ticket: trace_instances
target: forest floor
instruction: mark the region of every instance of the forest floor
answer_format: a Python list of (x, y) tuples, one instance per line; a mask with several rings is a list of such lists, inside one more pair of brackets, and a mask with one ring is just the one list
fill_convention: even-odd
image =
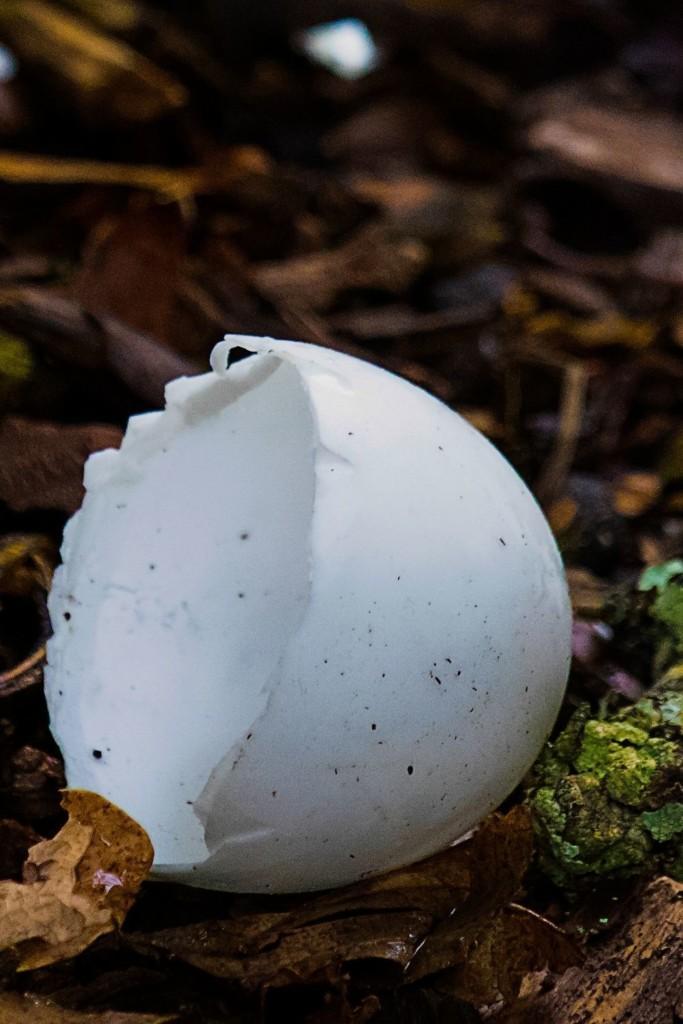
[[(0, 1024), (213, 1024), (248, 1021), (552, 1024), (672, 1024), (683, 1017), (683, 583), (683, 29), (683, 20), (665, 5), (522, 0), (425, 0), (155, 3), (146, 0), (22, 0), (0, 5), (0, 424)], [(41, 683), (48, 622), (45, 601), (65, 522), (81, 503), (83, 463), (90, 452), (119, 443), (129, 415), (159, 407), (167, 380), (206, 369), (210, 348), (227, 332), (299, 339), (356, 355), (405, 376), (456, 409), (498, 446), (534, 491), (563, 550), (575, 614), (573, 672), (554, 742), (523, 787), (466, 843), (390, 878), (316, 896), (251, 898), (146, 882), (146, 837), (96, 798), (60, 802), (64, 770), (49, 728)], [(354, 12), (370, 30), (372, 66), (348, 78), (307, 53), (307, 27)]]

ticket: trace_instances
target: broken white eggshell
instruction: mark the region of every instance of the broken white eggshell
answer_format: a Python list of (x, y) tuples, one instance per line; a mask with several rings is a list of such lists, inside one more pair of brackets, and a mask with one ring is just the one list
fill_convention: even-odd
[[(211, 373), (170, 383), (165, 411), (132, 417), (120, 450), (96, 453), (87, 462), (85, 504), (69, 523), (49, 605), (53, 626), (46, 680), (52, 728), (64, 754), (69, 785), (96, 790), (122, 807), (145, 827), (154, 843), (156, 876), (231, 891), (284, 892), (337, 886), (424, 858), (455, 840), (501, 802), (527, 771), (552, 727), (563, 696), (570, 654), (570, 612), (562, 565), (547, 523), (524, 483), (488, 441), (445, 405), (404, 380), (352, 357), (308, 344), (234, 336), (214, 348)], [(230, 350), (237, 345), (257, 354), (228, 366)]]

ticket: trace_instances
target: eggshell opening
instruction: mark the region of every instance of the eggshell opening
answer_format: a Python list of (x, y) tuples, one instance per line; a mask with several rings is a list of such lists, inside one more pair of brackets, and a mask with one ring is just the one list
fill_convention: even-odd
[[(194, 804), (214, 768), (263, 711), (287, 641), (298, 626), (309, 598), (310, 534), (314, 486), (313, 422), (307, 396), (293, 367), (268, 357), (256, 357), (193, 397), (183, 387), (178, 405), (171, 387), (167, 413), (143, 415), (132, 420), (120, 452), (103, 452), (88, 463), (88, 504), (70, 529), (51, 599), (51, 611), (63, 620), (50, 644), (50, 674), (62, 682), (50, 693), (53, 730), (69, 739), (63, 744), (68, 778), (78, 777), (82, 786), (111, 795), (141, 822), (153, 823), (155, 857), (160, 863), (194, 862), (208, 856), (203, 826)], [(60, 698), (67, 687), (79, 714), (64, 720)]]
[[(210, 373), (170, 384), (165, 411), (132, 419), (121, 450), (94, 455), (87, 465), (85, 504), (69, 526), (49, 606), (55, 630), (48, 654), (47, 690), (53, 730), (65, 754), (68, 783), (94, 789), (118, 803), (143, 824), (155, 844), (155, 875), (232, 891), (288, 892), (341, 885), (425, 857), (459, 837), (499, 804), (527, 771), (552, 726), (562, 699), (569, 663), (570, 607), (559, 554), (541, 512), (519, 477), (487, 441), (447, 407), (404, 380), (356, 359), (306, 344), (234, 336), (215, 348)], [(257, 353), (228, 367), (235, 345)]]

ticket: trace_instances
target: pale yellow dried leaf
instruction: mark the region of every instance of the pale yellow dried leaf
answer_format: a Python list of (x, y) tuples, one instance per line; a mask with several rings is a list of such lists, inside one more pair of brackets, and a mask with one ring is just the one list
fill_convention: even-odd
[(139, 25), (141, 18), (141, 10), (135, 0), (107, 0), (107, 4), (102, 4), (101, 0), (67, 0), (67, 6), (109, 30), (117, 32), (130, 32)]
[(184, 105), (188, 99), (184, 86), (122, 41), (106, 34), (84, 20), (41, 0), (23, 0), (0, 4), (0, 29), (22, 62), (35, 62), (43, 65), (78, 92), (84, 100), (89, 97), (116, 115), (130, 120), (148, 121)]
[(62, 802), (71, 817), (54, 839), (41, 842), (31, 848), (24, 869), (24, 882), (0, 881), (0, 950), (13, 950), (20, 970), (35, 969), (76, 955), (100, 936), (119, 927), (152, 863), (153, 850), (145, 831), (123, 811), (96, 794), (76, 790), (65, 792)]
[(221, 193), (246, 177), (266, 175), (273, 169), (266, 154), (254, 146), (231, 146), (217, 155), (213, 162), (201, 167), (169, 168), (152, 165), (122, 164), (88, 160), (75, 160), (6, 151), (0, 153), (0, 180), (12, 184), (52, 185), (71, 184), (84, 184), (125, 187), (156, 192), (166, 199), (180, 202), (198, 193), (205, 194)]
[(160, 193), (171, 199), (181, 199), (190, 196), (201, 186), (201, 172), (193, 169), (170, 169), (148, 165), (118, 164), (86, 160), (72, 160), (3, 151), (0, 155), (0, 180), (14, 184), (87, 184), (138, 188)]

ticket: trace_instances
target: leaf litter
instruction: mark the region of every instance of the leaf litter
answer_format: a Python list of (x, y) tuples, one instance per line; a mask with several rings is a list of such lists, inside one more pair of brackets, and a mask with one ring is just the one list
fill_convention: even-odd
[[(352, 83), (310, 64), (294, 45), (299, 31), (330, 16), (330, 5), (177, 4), (167, 11), (149, 0), (33, 0), (2, 6), (0, 41), (13, 52), (18, 70), (0, 85), (0, 869), (16, 900), (45, 893), (43, 930), (0, 955), (0, 1020), (56, 1024), (203, 1024), (248, 1020), (476, 1022), (485, 1020), (667, 1024), (680, 1007), (680, 946), (671, 928), (680, 902), (675, 880), (647, 881), (655, 870), (679, 871), (680, 775), (676, 759), (650, 778), (642, 805), (624, 804), (618, 767), (625, 758), (632, 769), (675, 739), (670, 718), (681, 676), (680, 558), (683, 553), (683, 328), (680, 27), (660, 7), (636, 15), (613, 2), (567, 10), (559, 1), (524, 3), (513, 20), (500, 0), (468, 4), (437, 0), (367, 4), (361, 14), (378, 46), (378, 66)], [(82, 500), (82, 465), (89, 452), (118, 443), (128, 415), (159, 406), (168, 379), (201, 369), (217, 336), (228, 330), (305, 339), (366, 358), (430, 389), (490, 436), (537, 491), (565, 556), (575, 612), (575, 663), (563, 712), (545, 757), (547, 805), (525, 809), (522, 787), (472, 838), (417, 866), (336, 893), (271, 899), (234, 897), (145, 882), (135, 897), (119, 884), (122, 867), (84, 837), (103, 826), (95, 797), (64, 825), (62, 765), (49, 733), (40, 684), (48, 623), (45, 600), (64, 521)], [(612, 867), (622, 839), (588, 850), (580, 886), (568, 838), (597, 793), (621, 823), (636, 819), (646, 855), (627, 879), (594, 870), (601, 858)], [(26, 853), (55, 842), (44, 880), (19, 881)], [(593, 771), (595, 787), (573, 803), (575, 819), (559, 821), (570, 788)], [(28, 955), (53, 957), (40, 969), (13, 970)], [(662, 721), (643, 720), (661, 705)]]
[(86, 791), (67, 790), (61, 801), (70, 818), (54, 838), (41, 841), (29, 849), (21, 882), (0, 881), (0, 951), (11, 951), (19, 971), (33, 970), (75, 956), (100, 936), (120, 926), (152, 862), (153, 850), (144, 830), (122, 811), (101, 797)]

